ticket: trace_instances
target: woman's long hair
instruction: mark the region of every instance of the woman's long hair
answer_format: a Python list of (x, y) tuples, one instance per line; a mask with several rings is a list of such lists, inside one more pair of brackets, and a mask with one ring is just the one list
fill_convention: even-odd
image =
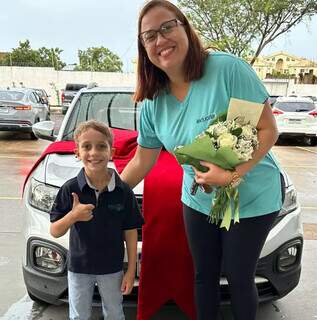
[[(203, 73), (204, 63), (209, 53), (203, 47), (201, 41), (186, 17), (174, 4), (166, 0), (151, 0), (144, 6), (139, 15), (138, 24), (138, 35), (141, 31), (141, 25), (143, 17), (147, 14), (148, 11), (155, 7), (163, 7), (174, 13), (177, 19), (182, 23), (188, 38), (189, 46), (187, 55), (184, 62), (184, 68), (185, 80), (188, 81), (196, 80), (202, 77)], [(149, 59), (144, 46), (138, 36), (138, 51), (137, 74), (137, 80), (136, 91), (134, 95), (134, 100), (138, 102), (147, 99), (152, 99), (156, 97), (164, 90), (168, 88), (169, 83), (169, 79), (166, 73), (154, 65)]]

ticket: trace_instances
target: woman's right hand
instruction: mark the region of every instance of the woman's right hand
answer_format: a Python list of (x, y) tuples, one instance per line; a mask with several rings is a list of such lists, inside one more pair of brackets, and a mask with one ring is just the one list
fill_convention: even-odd
[(208, 168), (208, 172), (202, 172), (193, 167), (193, 168), (195, 175), (195, 180), (198, 184), (202, 185), (215, 186), (224, 186), (228, 185), (231, 181), (232, 177), (232, 173), (231, 172), (211, 163), (203, 161), (201, 161), (200, 164)]

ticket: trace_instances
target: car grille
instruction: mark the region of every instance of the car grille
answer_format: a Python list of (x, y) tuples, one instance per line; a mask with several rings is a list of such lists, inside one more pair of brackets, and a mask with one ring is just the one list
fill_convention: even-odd
[[(258, 294), (259, 298), (259, 302), (269, 301), (278, 297), (278, 293), (268, 280), (267, 282), (258, 283), (257, 286)], [(134, 287), (130, 295), (123, 296), (123, 303), (125, 306), (134, 305), (134, 307), (137, 303), (138, 293), (138, 287)], [(228, 284), (223, 284), (225, 285), (221, 285), (220, 293), (221, 297), (221, 305), (230, 305), (230, 294)], [(97, 306), (101, 305), (101, 298), (99, 294), (97, 286), (95, 286), (93, 297), (93, 305)], [(61, 300), (68, 301), (68, 294), (66, 291)], [(174, 301), (170, 300), (165, 304), (174, 304)]]
[(142, 208), (143, 201), (143, 196), (141, 195), (135, 195), (138, 205), (142, 213), (143, 207)]
[[(268, 301), (273, 299), (273, 298), (278, 296), (277, 292), (274, 287), (273, 287), (269, 281), (268, 281), (261, 283), (256, 284), (258, 292), (259, 300), (261, 302), (263, 302)], [(221, 286), (221, 292), (220, 290), (221, 298), (221, 304), (226, 305), (226, 304), (230, 304), (230, 295), (229, 288), (228, 284), (226, 284)]]
[[(142, 208), (143, 199), (142, 195), (136, 195), (137, 202), (141, 212), (143, 215), (143, 206)], [(138, 241), (142, 241), (142, 228), (138, 228), (137, 230), (138, 232)]]

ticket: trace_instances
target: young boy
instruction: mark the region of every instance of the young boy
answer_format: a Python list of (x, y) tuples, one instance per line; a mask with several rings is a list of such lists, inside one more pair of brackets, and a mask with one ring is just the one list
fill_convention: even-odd
[[(118, 320), (125, 319), (122, 306), (122, 295), (129, 294), (132, 290), (136, 271), (137, 229), (144, 223), (133, 193), (126, 183), (122, 181), (114, 170), (106, 167), (114, 152), (112, 145), (113, 139), (109, 128), (103, 123), (92, 120), (80, 124), (76, 130), (74, 136), (76, 145), (75, 154), (82, 162), (84, 167), (75, 178), (70, 179), (60, 188), (52, 209), (50, 217), (51, 223), (50, 232), (53, 237), (62, 237), (70, 228), (68, 265), (69, 319), (89, 320), (91, 315), (93, 293), (96, 282), (102, 301), (104, 320)], [(126, 243), (128, 260), (128, 269), (123, 276), (124, 239)]]

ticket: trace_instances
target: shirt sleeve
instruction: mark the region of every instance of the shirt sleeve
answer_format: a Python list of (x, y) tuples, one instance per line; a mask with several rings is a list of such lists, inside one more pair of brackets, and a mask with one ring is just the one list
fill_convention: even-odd
[(268, 99), (269, 95), (261, 80), (259, 78), (249, 63), (240, 58), (237, 58), (233, 66), (231, 76), (231, 97), (258, 103), (263, 103)]
[(141, 107), (140, 120), (140, 125), (137, 142), (141, 146), (147, 148), (161, 148), (163, 145), (161, 141), (159, 140), (155, 131), (154, 123), (153, 119), (154, 111), (154, 105), (147, 100), (145, 101), (144, 101)]
[(140, 228), (144, 224), (144, 220), (139, 207), (135, 196), (133, 192), (129, 187), (127, 190), (127, 194), (125, 208), (125, 216), (123, 224), (123, 228), (124, 230)]
[(59, 190), (53, 204), (50, 214), (50, 222), (54, 222), (60, 219), (66, 215), (72, 208), (72, 202), (70, 197), (71, 195), (69, 188), (65, 185), (63, 185)]

